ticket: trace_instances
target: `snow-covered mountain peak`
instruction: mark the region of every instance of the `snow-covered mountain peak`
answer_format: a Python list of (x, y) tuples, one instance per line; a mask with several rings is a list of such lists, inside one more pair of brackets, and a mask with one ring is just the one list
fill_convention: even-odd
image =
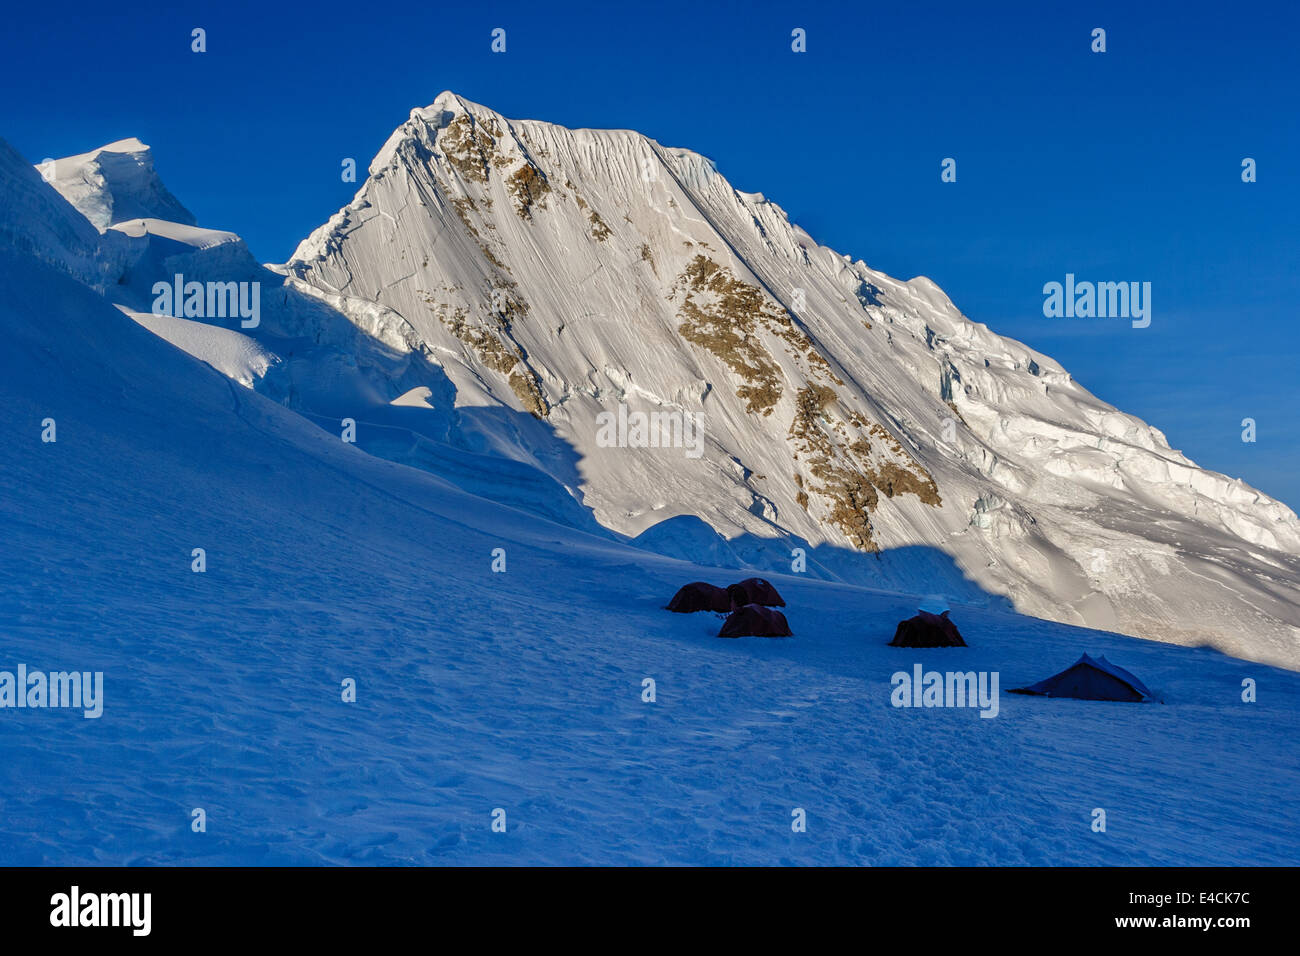
[(130, 219), (153, 218), (195, 226), (196, 219), (165, 187), (155, 171), (151, 148), (132, 136), (81, 154), (45, 161), (37, 167), (42, 176), (93, 224), (101, 230)]
[[(898, 584), (917, 575), (899, 550), (925, 544), (952, 555), (969, 580), (946, 582), (951, 593), (977, 585), (1043, 617), (1237, 648), (1243, 614), (1271, 633), (1274, 652), (1300, 661), (1300, 639), (1289, 598), (1251, 582), (1276, 561), (1299, 573), (1300, 523), (1284, 504), (1186, 460), (1156, 429), (1088, 394), (1055, 360), (972, 321), (926, 276), (900, 281), (822, 246), (762, 192), (738, 192), (706, 157), (623, 130), (573, 130), (534, 120), (513, 120), (448, 92), (412, 114), (382, 148), (353, 201), (303, 242), (283, 271), (296, 288), (329, 298), (364, 327), (377, 306), (400, 318), (420, 350), (446, 374), (456, 408), (502, 406), (545, 423), (530, 439), (498, 432), (493, 447), (521, 461), (577, 460), (551, 473), (608, 527), (689, 555), (718, 545), (711, 539), (666, 535), (685, 516), (727, 541), (736, 561), (764, 561), (762, 542), (803, 542), (819, 550), (818, 573)], [(700, 457), (603, 441), (599, 421), (623, 413), (690, 415), (705, 423)], [(1212, 583), (1192, 588), (1169, 580), (1172, 565)], [(880, 562), (863, 566), (852, 554), (879, 551)], [(1207, 551), (1227, 562), (1211, 572), (1202, 555)], [(1238, 563), (1243, 545), (1262, 557)]]

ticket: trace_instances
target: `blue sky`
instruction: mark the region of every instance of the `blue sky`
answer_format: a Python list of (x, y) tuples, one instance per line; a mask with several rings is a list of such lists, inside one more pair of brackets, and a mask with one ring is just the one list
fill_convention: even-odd
[[(818, 240), (895, 276), (929, 275), (972, 318), (1047, 352), (1104, 399), (1153, 423), (1192, 458), (1300, 507), (1300, 415), (1296, 415), (1294, 321), (1300, 296), (1299, 75), (1294, 48), (1300, 14), (1292, 3), (1236, 5), (1097, 3), (864, 3), (420, 4), (327, 3), (155, 3), (14, 8), (0, 37), (1, 134), (33, 162), (135, 135), (151, 145), (163, 179), (204, 225), (238, 231), (262, 261), (286, 260), (298, 241), (350, 199), (356, 187), (338, 177), (344, 156), (364, 166), (407, 113), (448, 88), (510, 116), (578, 126), (631, 128), (708, 155), (737, 189), (765, 192)], [(1071, 272), (1081, 279), (1152, 282), (1152, 324), (1141, 331), (1115, 320), (1049, 319), (1042, 316), (1043, 284)], [(190, 52), (190, 29), (207, 30), (208, 53)], [(957, 159), (957, 183), (940, 182), (940, 161)], [(494, 27), (507, 30), (507, 53), (489, 51)], [(1107, 29), (1107, 53), (1089, 50), (1094, 27)], [(1257, 160), (1258, 182), (1241, 182), (1242, 158)], [(1241, 420), (1256, 419), (1258, 442), (1241, 442)], [(807, 30), (807, 53), (789, 49), (794, 27)]]

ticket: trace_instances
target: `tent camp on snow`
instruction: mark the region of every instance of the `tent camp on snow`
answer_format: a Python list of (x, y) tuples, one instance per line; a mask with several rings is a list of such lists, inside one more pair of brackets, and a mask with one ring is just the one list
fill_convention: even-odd
[(903, 647), (963, 647), (967, 646), (956, 626), (948, 617), (949, 611), (945, 610), (939, 615), (924, 609), (919, 609), (915, 616), (898, 624), (894, 637), (888, 646)]
[(719, 632), (718, 637), (732, 638), (746, 636), (778, 637), (793, 636), (783, 613), (767, 605), (775, 603), (784, 606), (784, 602), (767, 580), (753, 578), (730, 586), (725, 590), (730, 599), (732, 610)]
[(786, 606), (784, 601), (771, 583), (762, 578), (750, 578), (723, 589), (704, 582), (693, 582), (680, 588), (666, 606), (668, 610), (679, 613), (693, 613), (699, 611), (712, 611), (729, 614), (719, 633), (718, 637), (735, 638), (746, 636), (781, 637), (792, 636), (786, 617), (772, 606)]
[(693, 613), (699, 611), (711, 611), (726, 613), (749, 604), (784, 607), (785, 602), (771, 583), (764, 579), (755, 577), (744, 580), (725, 589), (703, 582), (692, 582), (680, 588), (666, 606), (668, 610), (680, 613)]
[(787, 605), (773, 585), (765, 579), (754, 577), (742, 581), (728, 588), (729, 593), (738, 588), (743, 590), (746, 599), (742, 604), (751, 604), (767, 606), (783, 607)]
[(1011, 693), (1051, 697), (1062, 697), (1089, 700), (1139, 702), (1155, 700), (1154, 695), (1137, 677), (1125, 669), (1111, 663), (1103, 656), (1093, 658), (1085, 653), (1077, 662), (1065, 670), (1028, 687), (1010, 690)]
[(729, 615), (719, 632), (718, 637), (729, 638), (736, 638), (744, 636), (781, 637), (793, 636), (785, 617), (780, 611), (757, 604), (748, 604), (738, 608)]
[(680, 588), (666, 606), (668, 610), (678, 613), (691, 613), (702, 611), (729, 612), (732, 608), (731, 598), (726, 590), (704, 582), (692, 582)]

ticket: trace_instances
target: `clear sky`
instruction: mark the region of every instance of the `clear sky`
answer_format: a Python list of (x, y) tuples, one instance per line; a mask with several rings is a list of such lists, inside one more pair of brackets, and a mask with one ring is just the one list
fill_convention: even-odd
[[(361, 170), (408, 112), (446, 88), (512, 116), (575, 126), (631, 128), (709, 156), (737, 189), (764, 192), (820, 241), (897, 277), (925, 274), (940, 284), (967, 315), (1052, 355), (1097, 395), (1161, 428), (1190, 457), (1300, 507), (1300, 417), (1297, 413), (1295, 321), (1300, 293), (1300, 57), (1300, 4), (1096, 3), (708, 3), (325, 3), (76, 3), (12, 5), (0, 41), (0, 134), (35, 163), (134, 135), (151, 145), (163, 180), (204, 225), (239, 232), (262, 261), (284, 262), (299, 241), (349, 199), (357, 186), (340, 182), (341, 159), (355, 156)], [(1069, 272), (1082, 279), (1152, 283), (1152, 323), (1143, 330), (1121, 320), (1044, 318), (1042, 285)], [(207, 53), (191, 53), (190, 30), (207, 30)], [(957, 182), (941, 183), (940, 162), (957, 160)], [(506, 29), (506, 53), (491, 53), (491, 30)], [(1242, 183), (1241, 162), (1256, 159), (1258, 182)], [(1257, 442), (1241, 441), (1243, 418), (1256, 419)], [(790, 50), (794, 28), (806, 30), (807, 53)], [(1092, 53), (1092, 30), (1106, 29), (1106, 53)]]

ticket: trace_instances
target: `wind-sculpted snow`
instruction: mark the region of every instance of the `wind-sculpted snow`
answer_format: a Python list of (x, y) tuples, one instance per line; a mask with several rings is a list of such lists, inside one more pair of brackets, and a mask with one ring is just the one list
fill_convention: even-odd
[(5, 187), (0, 193), (0, 244), (32, 256), (91, 285), (102, 289), (108, 276), (116, 279), (118, 265), (106, 252), (96, 229), (44, 181), (36, 171), (6, 142), (0, 139), (0, 177)]
[(123, 309), (124, 313), (158, 336), (206, 363), (246, 388), (259, 387), (263, 393), (284, 397), (287, 391), (282, 374), (282, 360), (268, 351), (255, 340), (236, 331), (197, 321)]
[(151, 218), (192, 226), (196, 224), (194, 217), (166, 188), (155, 171), (150, 147), (133, 138), (107, 145), (81, 155), (46, 161), (38, 167), (44, 178), (94, 225), (101, 230), (130, 219)]

